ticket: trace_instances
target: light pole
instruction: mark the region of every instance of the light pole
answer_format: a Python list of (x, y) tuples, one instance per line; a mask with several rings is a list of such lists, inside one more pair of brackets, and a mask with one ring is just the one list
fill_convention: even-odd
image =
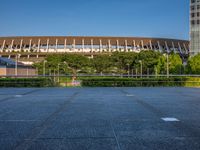
[(130, 64), (127, 64), (128, 68), (128, 79), (130, 76)]
[(138, 78), (138, 69), (136, 67), (136, 78)]
[(44, 77), (46, 73), (45, 66), (45, 65), (47, 61), (45, 59), (43, 62), (43, 75)]
[(60, 64), (58, 62), (58, 84), (60, 80), (59, 81), (60, 71), (59, 73), (60, 68)]
[(167, 78), (169, 78), (169, 55), (167, 51)]
[(139, 60), (140, 65), (141, 69), (140, 67), (141, 75), (141, 79), (143, 77), (143, 73), (141, 72), (143, 72), (142, 68), (143, 70), (142, 61), (143, 60)]

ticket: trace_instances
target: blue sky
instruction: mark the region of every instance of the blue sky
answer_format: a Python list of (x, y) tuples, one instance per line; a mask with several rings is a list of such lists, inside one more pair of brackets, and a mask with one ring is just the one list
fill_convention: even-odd
[(78, 35), (83, 36), (126, 36), (155, 37), (189, 39), (189, 0), (1, 0), (0, 19), (0, 36), (32, 36), (47, 35), (68, 36), (66, 35), (74, 36)]

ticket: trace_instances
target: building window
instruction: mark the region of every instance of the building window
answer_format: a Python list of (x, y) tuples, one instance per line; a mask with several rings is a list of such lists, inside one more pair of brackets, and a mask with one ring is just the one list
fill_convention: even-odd
[(197, 20), (197, 24), (200, 24), (200, 20)]
[(195, 3), (195, 0), (191, 0), (191, 3)]
[(195, 17), (195, 13), (191, 13), (191, 17), (194, 18)]
[(195, 6), (191, 6), (191, 10), (195, 10)]
[(192, 20), (191, 23), (191, 25), (195, 25), (195, 20)]

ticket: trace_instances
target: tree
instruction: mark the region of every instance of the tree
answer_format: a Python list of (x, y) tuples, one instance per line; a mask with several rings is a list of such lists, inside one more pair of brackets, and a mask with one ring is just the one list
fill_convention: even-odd
[(123, 53), (115, 52), (114, 54), (113, 52), (112, 58), (113, 66), (116, 66), (118, 71), (116, 72), (121, 73), (127, 73), (128, 70), (133, 68), (134, 65), (137, 58), (137, 56), (138, 54), (133, 52)]
[(187, 73), (194, 74), (200, 74), (200, 54), (197, 55), (193, 57), (190, 57), (187, 65)]
[(91, 60), (93, 64), (93, 66), (96, 72), (99, 73), (109, 73), (110, 71), (109, 69), (112, 65), (111, 59), (109, 55), (100, 55), (96, 56), (93, 60)]
[(82, 55), (76, 54), (64, 54), (66, 55), (62, 56), (62, 62), (65, 62), (71, 70), (74, 75), (75, 75), (79, 72), (82, 73), (86, 73), (84, 69), (85, 68), (86, 68), (91, 65), (90, 64), (89, 58), (86, 57)]
[(149, 51), (141, 51), (138, 55), (137, 61), (135, 65), (137, 66), (137, 68), (141, 65), (139, 61), (143, 61), (142, 62), (144, 73), (146, 72), (147, 74), (147, 69), (149, 69), (151, 74), (156, 71), (153, 70), (155, 70), (155, 66), (157, 66), (159, 62), (160, 57), (162, 56), (160, 52), (158, 52), (151, 50), (147, 50)]
[[(171, 53), (168, 58), (169, 58), (168, 61), (169, 73), (172, 74), (181, 74), (183, 70), (182, 60), (180, 56), (177, 54)], [(158, 62), (157, 66), (156, 64), (156, 69), (158, 74), (167, 74), (167, 54), (163, 54), (163, 55), (159, 57)]]
[(172, 74), (181, 74), (183, 69), (183, 65), (182, 60), (180, 56), (180, 55), (172, 53), (173, 54), (169, 55), (169, 73)]

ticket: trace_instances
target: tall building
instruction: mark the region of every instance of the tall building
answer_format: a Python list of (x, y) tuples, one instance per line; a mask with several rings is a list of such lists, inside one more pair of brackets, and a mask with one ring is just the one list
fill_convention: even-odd
[(190, 0), (190, 51), (191, 55), (195, 55), (199, 53), (200, 53), (200, 0)]

